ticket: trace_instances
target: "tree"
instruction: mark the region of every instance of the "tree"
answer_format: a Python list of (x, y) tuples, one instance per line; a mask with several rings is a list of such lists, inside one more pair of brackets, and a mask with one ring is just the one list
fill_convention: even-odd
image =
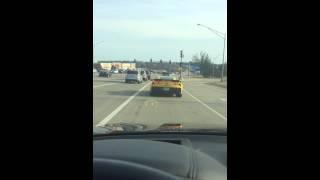
[(201, 76), (202, 74), (205, 78), (206, 77), (212, 76), (213, 67), (212, 66), (211, 60), (207, 53), (203, 52), (200, 52), (199, 57), (198, 55), (194, 55), (192, 58), (192, 63), (200, 66), (200, 70)]
[(193, 55), (192, 60), (191, 62), (195, 64), (200, 64), (200, 57), (199, 59), (198, 55)]
[(93, 65), (96, 70), (98, 71), (102, 69), (101, 64), (99, 63), (94, 63)]

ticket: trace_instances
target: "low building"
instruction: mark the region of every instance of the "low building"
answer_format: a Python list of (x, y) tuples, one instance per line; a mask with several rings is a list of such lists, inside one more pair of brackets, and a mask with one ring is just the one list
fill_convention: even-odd
[(103, 69), (110, 70), (112, 69), (112, 67), (116, 69), (120, 69), (124, 70), (129, 69), (136, 69), (136, 63), (128, 62), (121, 62), (117, 61), (119, 62), (113, 61), (115, 62), (97, 62), (99, 63), (101, 68)]

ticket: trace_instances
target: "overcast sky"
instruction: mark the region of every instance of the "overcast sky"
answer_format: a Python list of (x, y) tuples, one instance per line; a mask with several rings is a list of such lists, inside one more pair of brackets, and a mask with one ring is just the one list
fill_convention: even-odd
[(182, 60), (187, 61), (191, 60), (192, 56), (202, 51), (207, 52), (210, 57), (214, 58), (214, 63), (221, 63), (223, 46), (223, 39), (206, 29), (202, 27), (197, 26), (198, 23), (203, 24), (222, 32), (226, 32), (227, 28), (227, 4), (226, 0), (93, 0), (94, 6), (93, 22), (94, 44), (99, 43), (94, 47), (95, 60), (132, 60), (134, 59), (147, 61), (151, 58), (155, 61), (161, 60), (166, 61), (170, 60), (175, 61), (179, 61), (179, 51), (184, 50), (185, 58)]

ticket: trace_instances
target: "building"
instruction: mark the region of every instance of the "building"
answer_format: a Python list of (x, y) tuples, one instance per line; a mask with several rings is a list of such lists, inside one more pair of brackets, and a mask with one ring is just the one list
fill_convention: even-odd
[(132, 69), (136, 69), (136, 63), (129, 62), (113, 61), (99, 61), (100, 66), (102, 69), (111, 70), (112, 68), (113, 67), (117, 69), (123, 69), (121, 70)]

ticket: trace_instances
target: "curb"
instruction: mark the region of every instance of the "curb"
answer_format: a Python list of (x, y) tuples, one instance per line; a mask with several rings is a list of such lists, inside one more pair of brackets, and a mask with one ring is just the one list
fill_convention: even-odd
[(208, 82), (210, 83), (206, 83), (206, 84), (215, 86), (223, 88), (227, 88), (227, 84), (222, 84), (215, 82)]

